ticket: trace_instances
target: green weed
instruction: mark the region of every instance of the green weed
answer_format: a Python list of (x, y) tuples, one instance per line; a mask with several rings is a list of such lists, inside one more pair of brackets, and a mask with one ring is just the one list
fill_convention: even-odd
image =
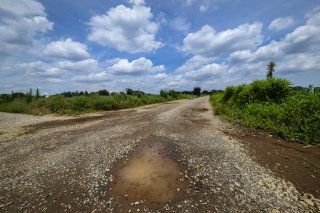
[(214, 107), (216, 114), (220, 114), (229, 120), (256, 128), (260, 128), (269, 130), (292, 141), (302, 142), (309, 144), (320, 144), (320, 97), (317, 95), (313, 95), (296, 93), (292, 93), (289, 87), (290, 83), (281, 79), (270, 79), (265, 81), (256, 81), (249, 85), (243, 85), (236, 87), (228, 87), (223, 94), (213, 94), (210, 99)]

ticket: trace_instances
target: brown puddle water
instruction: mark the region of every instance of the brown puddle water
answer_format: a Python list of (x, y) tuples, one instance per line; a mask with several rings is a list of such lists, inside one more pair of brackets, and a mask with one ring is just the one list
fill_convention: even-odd
[(181, 171), (178, 163), (168, 155), (168, 149), (165, 143), (158, 143), (145, 147), (137, 154), (121, 169), (119, 171), (116, 177), (115, 185), (113, 187), (113, 192), (130, 200), (144, 200), (153, 202), (164, 203), (169, 202), (179, 195), (185, 183), (179, 180)]

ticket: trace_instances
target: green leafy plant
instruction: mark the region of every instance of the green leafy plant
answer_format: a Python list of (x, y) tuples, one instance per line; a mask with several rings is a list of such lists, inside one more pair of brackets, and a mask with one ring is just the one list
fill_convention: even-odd
[(222, 115), (227, 119), (232, 121), (256, 128), (260, 128), (269, 130), (292, 141), (302, 142), (309, 144), (320, 144), (320, 96), (315, 94), (307, 94), (292, 92), (289, 81), (273, 78), (268, 80), (256, 81), (248, 85), (233, 86), (227, 87), (224, 93), (213, 94), (210, 98), (210, 100), (214, 106), (215, 113)]

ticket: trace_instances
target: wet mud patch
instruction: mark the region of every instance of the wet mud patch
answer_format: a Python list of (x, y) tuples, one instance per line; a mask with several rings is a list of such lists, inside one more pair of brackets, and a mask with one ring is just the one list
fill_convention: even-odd
[(162, 204), (174, 202), (181, 200), (187, 184), (186, 180), (183, 178), (184, 172), (184, 166), (178, 162), (179, 157), (179, 153), (178, 149), (164, 138), (158, 137), (152, 137), (152, 142), (142, 143), (142, 146), (137, 148), (135, 152), (130, 155), (128, 159), (118, 164), (111, 172), (116, 177), (110, 187), (110, 196), (118, 198), (120, 202), (134, 202), (141, 201), (146, 204)]

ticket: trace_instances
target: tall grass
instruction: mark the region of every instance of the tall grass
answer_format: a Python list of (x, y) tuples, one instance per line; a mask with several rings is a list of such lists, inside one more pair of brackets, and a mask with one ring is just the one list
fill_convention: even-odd
[(214, 106), (216, 114), (221, 114), (229, 120), (233, 121), (256, 128), (260, 128), (269, 130), (292, 141), (302, 142), (308, 144), (320, 144), (320, 96), (316, 94), (302, 94), (292, 92), (289, 86), (291, 84), (281, 79), (271, 79), (264, 81), (256, 81), (249, 85), (243, 85), (236, 87), (228, 87), (224, 93), (213, 95), (210, 99)]
[(129, 95), (125, 93), (116, 93), (107, 96), (103, 96), (98, 94), (90, 95), (81, 95), (72, 97), (66, 97), (63, 95), (54, 95), (47, 98), (43, 97), (32, 98), (31, 100), (23, 98), (16, 100), (9, 100), (0, 102), (0, 111), (16, 113), (41, 114), (53, 113), (68, 114), (77, 114), (81, 113), (98, 111), (111, 110), (116, 110), (136, 107), (144, 105), (159, 103), (182, 99), (192, 98), (194, 96), (179, 93), (172, 91), (164, 91), (165, 97), (161, 96), (162, 95), (145, 94), (140, 93), (135, 95)]

